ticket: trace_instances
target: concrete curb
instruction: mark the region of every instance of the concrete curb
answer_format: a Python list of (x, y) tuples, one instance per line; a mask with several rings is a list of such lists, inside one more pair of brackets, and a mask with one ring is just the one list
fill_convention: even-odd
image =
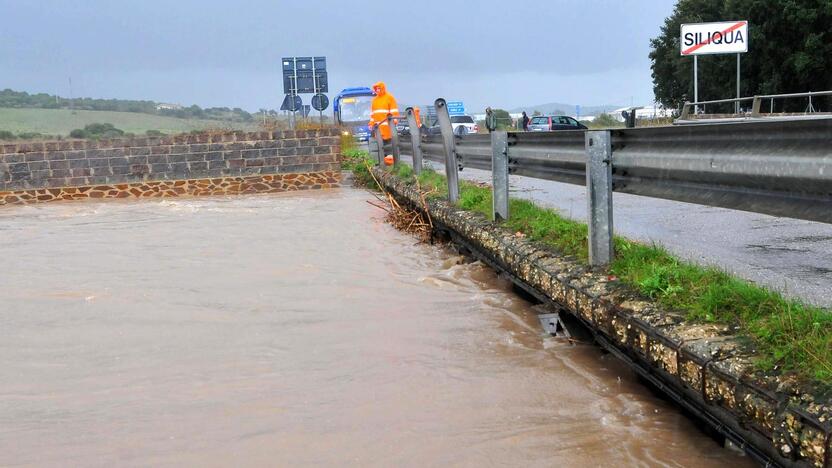
[(575, 259), (559, 255), (550, 249), (517, 236), (478, 214), (458, 209), (441, 200), (430, 200), (424, 207), (417, 189), (385, 171), (373, 169), (384, 188), (401, 200), (421, 210), (427, 209), (434, 222), (450, 232), (455, 239), (475, 251), (493, 267), (509, 273), (527, 289), (531, 289), (584, 322), (595, 334), (600, 344), (605, 345), (684, 407), (694, 412), (761, 462), (785, 466), (832, 467), (832, 403), (788, 379), (759, 373), (755, 367), (756, 355), (747, 343), (732, 334), (728, 327), (710, 324), (696, 324), (685, 322), (681, 314), (665, 310), (599, 271), (594, 271)]

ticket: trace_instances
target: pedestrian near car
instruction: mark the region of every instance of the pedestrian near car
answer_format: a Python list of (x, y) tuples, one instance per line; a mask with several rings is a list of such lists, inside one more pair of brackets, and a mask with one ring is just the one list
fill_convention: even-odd
[(528, 131), (529, 129), (529, 124), (530, 120), (528, 116), (524, 110), (522, 113), (522, 120), (521, 118), (522, 126), (522, 130), (524, 131)]
[(487, 106), (486, 111), (485, 124), (489, 134), (497, 129), (497, 121), (496, 116), (491, 108)]

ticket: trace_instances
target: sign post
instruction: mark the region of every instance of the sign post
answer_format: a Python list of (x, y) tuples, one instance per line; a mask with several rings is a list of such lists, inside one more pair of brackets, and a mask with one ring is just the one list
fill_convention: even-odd
[[(294, 104), (296, 98), (300, 99), (299, 94), (311, 94), (322, 95), (328, 92), (328, 81), (325, 57), (283, 57), (282, 62), (284, 93), (290, 96), (286, 97)], [(305, 107), (297, 107), (292, 110), (290, 123), (294, 129), (295, 112), (300, 111), (303, 118), (308, 117), (308, 112), (304, 112)], [(321, 109), (317, 108), (321, 122), (323, 121), (322, 111), (327, 107), (325, 103)], [(319, 98), (318, 102), (323, 103)]]
[[(748, 51), (748, 21), (743, 20), (739, 21), (733, 21), (709, 23), (681, 24), (680, 52), (682, 56), (694, 56), (694, 102), (699, 102), (698, 89), (698, 55), (737, 53), (737, 98), (740, 98), (740, 54)], [(739, 113), (739, 101), (734, 109)], [(694, 106), (694, 113), (698, 112), (698, 106)]]
[[(694, 55), (694, 102), (699, 102), (698, 93), (698, 55)], [(698, 106), (694, 106), (694, 114), (698, 113)]]

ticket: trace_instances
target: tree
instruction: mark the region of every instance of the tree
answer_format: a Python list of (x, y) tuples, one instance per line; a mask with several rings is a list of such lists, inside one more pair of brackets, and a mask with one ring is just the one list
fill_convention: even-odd
[(70, 132), (70, 137), (75, 138), (91, 138), (91, 139), (120, 137), (125, 135), (124, 131), (115, 127), (109, 123), (93, 123), (85, 126), (84, 129), (75, 129)]
[[(680, 27), (682, 23), (712, 22), (730, 20), (749, 20), (749, 52), (741, 56), (741, 96), (827, 90), (832, 89), (832, 2), (826, 0), (679, 0), (672, 15), (665, 20), (659, 36), (651, 40), (650, 56), (655, 97), (668, 108), (680, 108), (685, 101), (693, 101), (693, 58), (680, 56)], [(730, 98), (736, 95), (736, 56), (732, 54), (699, 56), (699, 100), (709, 100)], [(801, 111), (806, 107), (806, 100), (790, 99), (777, 101), (778, 110)], [(822, 104), (825, 110), (832, 110), (831, 99)]]
[(534, 110), (532, 114), (532, 116), (538, 116), (542, 115), (540, 111), (538, 110)]

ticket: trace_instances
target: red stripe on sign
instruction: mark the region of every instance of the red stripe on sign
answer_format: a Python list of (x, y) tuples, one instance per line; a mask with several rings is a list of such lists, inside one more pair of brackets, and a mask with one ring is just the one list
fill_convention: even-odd
[[(682, 55), (687, 55), (697, 50), (702, 47), (707, 45), (711, 43), (714, 38), (715, 38), (716, 34), (714, 34), (707, 41), (700, 43), (694, 45), (687, 49), (682, 52)], [(741, 27), (747, 23), (745, 21), (741, 21), (722, 31), (719, 33), (722, 37), (727, 33), (735, 30)]]

